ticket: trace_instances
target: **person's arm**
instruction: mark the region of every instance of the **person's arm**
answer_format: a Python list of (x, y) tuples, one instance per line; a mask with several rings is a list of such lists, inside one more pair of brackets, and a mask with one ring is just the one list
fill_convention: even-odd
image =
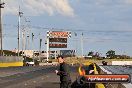
[(67, 74), (67, 72), (62, 71), (58, 71), (57, 75), (62, 75), (66, 76)]
[(66, 64), (65, 63), (63, 67), (64, 71), (58, 71), (57, 75), (61, 75), (66, 76), (68, 73), (68, 68)]

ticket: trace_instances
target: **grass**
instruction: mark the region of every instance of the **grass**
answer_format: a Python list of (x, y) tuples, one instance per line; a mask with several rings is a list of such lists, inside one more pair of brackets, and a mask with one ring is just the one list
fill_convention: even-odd
[(64, 60), (69, 64), (73, 64), (71, 63), (76, 64), (81, 64), (87, 62), (91, 62), (99, 64), (102, 64), (102, 61), (105, 61), (109, 63), (107, 64), (111, 64), (113, 60), (114, 61), (132, 61), (132, 59), (105, 59), (101, 60), (92, 58), (94, 59), (87, 59), (74, 57), (69, 57)]

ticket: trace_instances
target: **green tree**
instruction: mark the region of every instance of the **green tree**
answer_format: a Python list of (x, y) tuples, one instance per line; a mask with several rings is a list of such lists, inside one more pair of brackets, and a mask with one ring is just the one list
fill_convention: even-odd
[(109, 50), (106, 54), (107, 57), (113, 59), (111, 58), (115, 58), (116, 57), (115, 52), (114, 50)]
[(94, 54), (94, 52), (90, 51), (88, 54), (88, 56), (93, 56)]
[(99, 52), (96, 52), (94, 56), (94, 57), (98, 57), (96, 58), (100, 57), (100, 56)]

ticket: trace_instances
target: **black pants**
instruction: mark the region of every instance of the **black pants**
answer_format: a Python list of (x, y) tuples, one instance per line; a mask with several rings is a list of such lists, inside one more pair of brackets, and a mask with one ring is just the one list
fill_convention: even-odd
[(60, 88), (71, 88), (71, 82), (66, 82), (64, 81), (60, 83)]

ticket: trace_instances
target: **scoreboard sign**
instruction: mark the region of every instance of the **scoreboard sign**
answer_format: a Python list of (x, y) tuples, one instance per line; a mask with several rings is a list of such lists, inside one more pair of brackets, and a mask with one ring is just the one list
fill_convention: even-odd
[(49, 48), (67, 48), (67, 44), (49, 44)]
[(49, 38), (49, 42), (56, 42), (63, 43), (67, 43), (67, 38)]
[(48, 43), (47, 47), (52, 48), (67, 48), (67, 44), (68, 38), (72, 37), (71, 36), (71, 32), (67, 31), (48, 31), (47, 33), (47, 37), (48, 41), (47, 39)]
[(48, 37), (51, 38), (67, 38), (71, 37), (71, 32), (65, 31), (48, 31), (47, 34)]

